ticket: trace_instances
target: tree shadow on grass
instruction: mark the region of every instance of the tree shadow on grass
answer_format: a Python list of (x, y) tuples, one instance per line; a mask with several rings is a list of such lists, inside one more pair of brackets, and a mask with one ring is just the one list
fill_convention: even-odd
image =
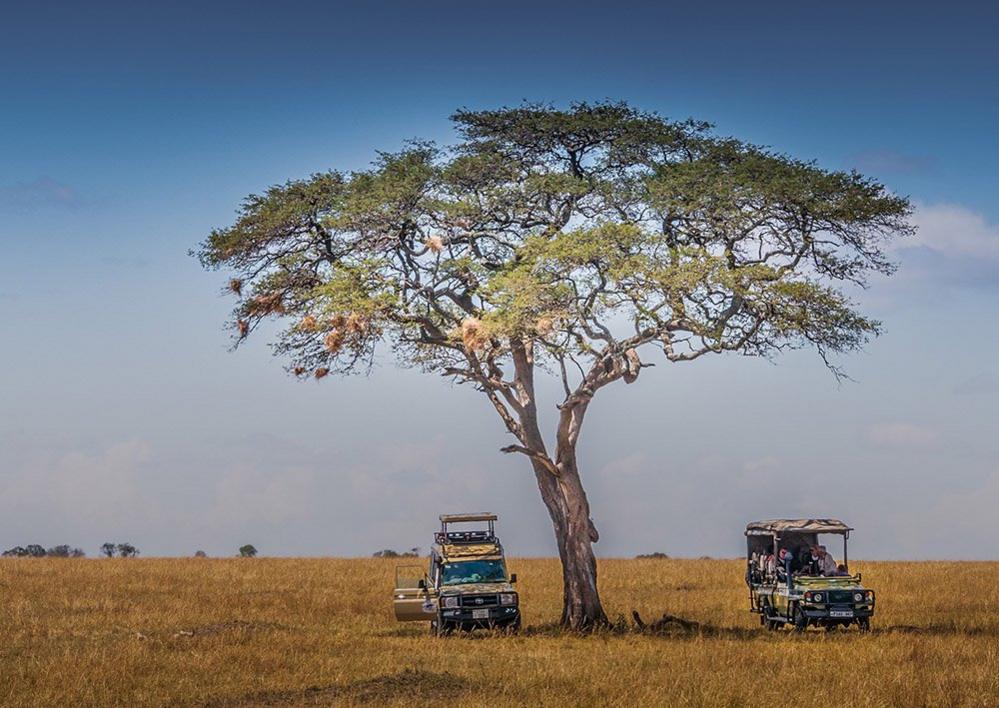
[(337, 704), (342, 702), (383, 704), (389, 701), (405, 698), (416, 705), (432, 705), (455, 701), (473, 689), (481, 692), (485, 686), (480, 682), (472, 683), (447, 671), (438, 673), (412, 668), (408, 668), (398, 673), (345, 683), (288, 690), (256, 692), (229, 699), (214, 700), (203, 704), (212, 708), (232, 708), (244, 706), (317, 705)]
[[(613, 623), (584, 632), (569, 631), (557, 623), (550, 623), (527, 626), (515, 634), (499, 630), (478, 629), (473, 632), (459, 631), (448, 638), (472, 641), (488, 641), (518, 638), (558, 638), (583, 637), (606, 638), (621, 636), (644, 636), (668, 639), (717, 639), (747, 641), (765, 640), (770, 637), (796, 636), (801, 637), (862, 635), (856, 628), (840, 628), (832, 632), (812, 628), (800, 634), (787, 629), (769, 632), (762, 627), (741, 627), (721, 626), (689, 620), (664, 613), (662, 617), (647, 623), (638, 618), (634, 623), (628, 623), (622, 615)], [(874, 636), (898, 634), (936, 636), (999, 637), (999, 627), (964, 627), (946, 624), (932, 624), (927, 626), (897, 625), (874, 626), (866, 636)], [(427, 630), (401, 627), (381, 633), (377, 636), (388, 637), (427, 639)]]

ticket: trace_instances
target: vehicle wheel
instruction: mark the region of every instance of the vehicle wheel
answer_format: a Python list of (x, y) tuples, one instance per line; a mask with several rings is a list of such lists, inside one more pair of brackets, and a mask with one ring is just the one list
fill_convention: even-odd
[(518, 615), (518, 618), (511, 622), (504, 627), (504, 632), (511, 634), (518, 634), (521, 628), (521, 619)]
[(870, 632), (870, 618), (862, 618), (857, 620), (858, 627), (861, 633), (866, 633)]
[(799, 607), (796, 606), (793, 614), (793, 624), (795, 632), (804, 632), (808, 625), (808, 621), (804, 614)]
[(771, 608), (768, 606), (764, 608), (764, 613), (761, 617), (762, 624), (765, 626), (766, 630), (771, 632), (776, 631), (779, 629), (781, 623), (774, 619), (771, 613)]
[(764, 626), (767, 631), (776, 631), (778, 623), (773, 620), (770, 605), (765, 601), (760, 604), (760, 623)]
[(441, 637), (446, 636), (452, 633), (453, 627), (441, 620), (431, 620), (431, 634), (434, 636)]
[(836, 630), (837, 630), (840, 625), (837, 623), (829, 623), (825, 625), (825, 630), (828, 632), (832, 632)]

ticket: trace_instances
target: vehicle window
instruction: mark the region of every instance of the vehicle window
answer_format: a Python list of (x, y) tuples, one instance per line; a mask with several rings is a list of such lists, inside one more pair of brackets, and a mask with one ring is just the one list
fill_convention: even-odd
[(471, 560), (451, 563), (445, 563), (441, 565), (441, 584), (446, 585), (486, 582), (500, 582), (508, 580), (503, 560)]

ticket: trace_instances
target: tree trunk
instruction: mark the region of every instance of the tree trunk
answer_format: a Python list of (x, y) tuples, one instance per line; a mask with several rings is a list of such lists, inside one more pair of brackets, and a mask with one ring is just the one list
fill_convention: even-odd
[(552, 521), (563, 571), (563, 601), (562, 626), (575, 630), (583, 630), (608, 623), (598, 595), (596, 560), (591, 546), (599, 537), (590, 518), (589, 506), (578, 472), (576, 461), (576, 443), (588, 399), (584, 399), (564, 408), (561, 414), (555, 460), (549, 457), (539, 428), (534, 392), (534, 373), (533, 350), (531, 342), (512, 339), (511, 351), (516, 369), (516, 384), (519, 397), (519, 437), (529, 452), (539, 489)]
[(600, 600), (597, 585), (597, 567), (592, 545), (599, 538), (590, 516), (589, 506), (576, 466), (574, 450), (567, 452), (562, 450), (559, 456), (562, 460), (557, 477), (540, 464), (535, 463), (535, 473), (544, 502), (552, 520), (563, 571), (563, 610), (561, 620), (562, 626), (575, 630), (584, 630), (608, 623)]

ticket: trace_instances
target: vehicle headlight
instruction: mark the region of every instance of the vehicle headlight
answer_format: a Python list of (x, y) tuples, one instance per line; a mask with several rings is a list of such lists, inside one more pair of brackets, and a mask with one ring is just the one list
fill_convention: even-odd
[(446, 608), (455, 608), (459, 607), (459, 596), (447, 596), (443, 598), (443, 606)]
[(819, 603), (823, 602), (823, 594), (820, 592), (813, 594), (812, 599), (814, 602)]
[(517, 593), (500, 593), (500, 605), (517, 605)]
[(863, 593), (859, 592), (856, 592), (853, 597), (855, 601), (856, 602), (860, 602), (864, 601), (865, 597)]

